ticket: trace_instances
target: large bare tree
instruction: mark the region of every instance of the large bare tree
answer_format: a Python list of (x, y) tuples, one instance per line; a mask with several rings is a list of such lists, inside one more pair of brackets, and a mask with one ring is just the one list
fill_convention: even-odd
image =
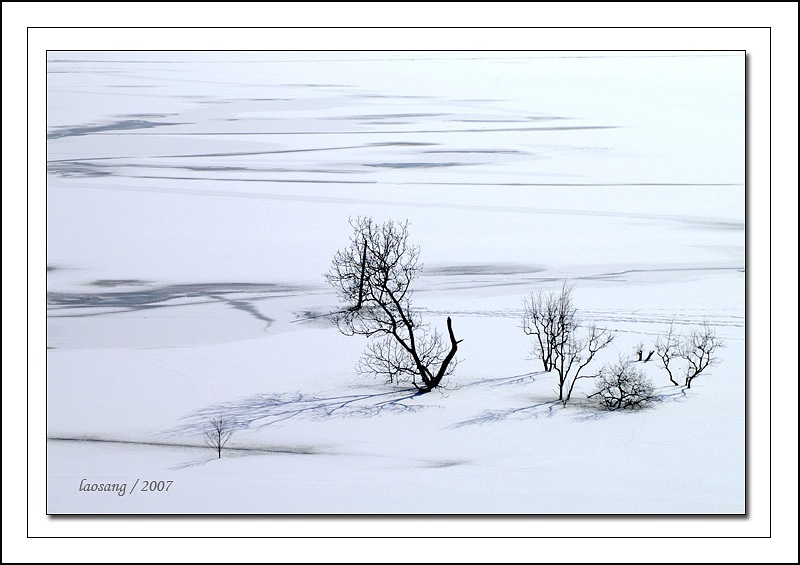
[(440, 385), (442, 379), (452, 373), (457, 363), (456, 354), (460, 341), (455, 338), (451, 319), (447, 317), (447, 339), (424, 323), (412, 308), (412, 283), (423, 267), (419, 262), (420, 248), (409, 243), (408, 221), (379, 223), (366, 216), (349, 220), (353, 230), (349, 245), (336, 253), (326, 279), (335, 290), (343, 308), (332, 316), (342, 334), (366, 336), (370, 341), (357, 366), (360, 371), (384, 376), (390, 383), (408, 379), (420, 392), (427, 392)]
[(705, 322), (702, 327), (690, 329), (685, 338), (679, 354), (687, 363), (685, 375), (685, 385), (689, 390), (694, 379), (705, 370), (718, 362), (717, 355), (718, 349), (724, 347), (723, 342), (718, 339), (713, 329)]
[(606, 328), (599, 328), (593, 323), (582, 325), (572, 299), (573, 286), (565, 282), (559, 290), (540, 290), (533, 292), (523, 299), (523, 332), (533, 337), (533, 355), (541, 360), (545, 371), (555, 371), (557, 375), (559, 399), (566, 404), (570, 399), (577, 380), (584, 378), (594, 378), (595, 375), (587, 375), (583, 372), (598, 352), (609, 345), (615, 336)]
[(675, 331), (672, 323), (666, 335), (659, 335), (655, 344), (657, 354), (672, 383), (677, 386), (674, 361), (683, 362), (684, 366), (684, 385), (689, 390), (694, 379), (711, 366), (715, 365), (718, 361), (718, 350), (726, 345), (717, 337), (713, 328), (704, 322), (702, 326), (691, 328), (683, 335)]
[(671, 323), (668, 331), (666, 335), (659, 334), (655, 343), (656, 353), (661, 360), (663, 368), (667, 371), (670, 382), (677, 387), (679, 384), (675, 379), (673, 374), (674, 364), (671, 369), (670, 365), (676, 358), (680, 357), (681, 345), (681, 336), (674, 330), (674, 323)]
[[(559, 399), (566, 404), (570, 399), (576, 383), (580, 378), (593, 378), (597, 375), (588, 375), (581, 372), (591, 363), (598, 352), (608, 346), (614, 340), (614, 335), (607, 329), (597, 327), (594, 323), (590, 323), (583, 332), (579, 333), (580, 326), (558, 347), (554, 364), (554, 369), (558, 375), (559, 385)], [(566, 390), (566, 396), (563, 392), (568, 382), (569, 386)]]
[(523, 298), (523, 331), (528, 335), (533, 337), (532, 351), (534, 356), (542, 361), (544, 371), (549, 371), (553, 369), (558, 350), (575, 330), (577, 326), (576, 310), (572, 303), (572, 296), (573, 285), (568, 285), (565, 281), (560, 290), (550, 289), (551, 290), (538, 289)]

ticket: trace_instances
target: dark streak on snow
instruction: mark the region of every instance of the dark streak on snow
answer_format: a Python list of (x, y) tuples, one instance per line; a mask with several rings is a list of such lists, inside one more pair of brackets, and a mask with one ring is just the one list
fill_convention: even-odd
[(132, 119), (160, 119), (164, 118), (179, 115), (175, 113), (133, 113), (129, 114), (122, 114), (116, 117)]
[[(199, 449), (208, 450), (207, 446), (199, 444), (161, 441), (143, 441), (105, 438), (93, 436), (78, 436), (74, 437), (62, 436), (47, 437), (47, 441), (60, 442), (79, 442), (113, 444), (148, 447), (179, 448)], [(324, 454), (327, 453), (318, 446), (302, 445), (293, 446), (288, 445), (226, 445), (225, 451), (248, 452), (300, 455), (313, 455)]]
[[(75, 292), (47, 292), (48, 308), (62, 309), (67, 308), (117, 308), (136, 309), (157, 307), (170, 300), (189, 298), (200, 298), (229, 301), (233, 307), (244, 309), (242, 299), (233, 300), (227, 295), (253, 294), (264, 298), (274, 296), (285, 296), (289, 294), (297, 294), (307, 291), (307, 287), (269, 283), (219, 283), (199, 284), (178, 284), (124, 291), (79, 293)], [(89, 284), (95, 286), (112, 286), (120, 281), (99, 280)]]
[(84, 125), (59, 128), (51, 130), (47, 135), (47, 139), (56, 139), (74, 136), (80, 136), (98, 133), (109, 132), (116, 132), (128, 130), (146, 129), (164, 126), (185, 125), (181, 123), (159, 122), (137, 119), (131, 119), (107, 124), (95, 125), (84, 124)]
[(476, 165), (479, 163), (468, 163), (446, 162), (410, 162), (408, 163), (386, 163), (364, 164), (365, 167), (384, 168), (399, 169), (422, 168), (448, 167), (470, 165)]
[(247, 178), (225, 177), (192, 177), (174, 176), (152, 175), (118, 175), (127, 178), (131, 178), (135, 179), (140, 178), (145, 179), (168, 180), (199, 181), (214, 181), (237, 182), (270, 183), (289, 183), (312, 184), (375, 184), (379, 181), (371, 180), (333, 180), (311, 179), (287, 179), (283, 178), (279, 179), (271, 178)]
[[(612, 125), (598, 125), (596, 126), (557, 126), (535, 127), (503, 128), (478, 128), (427, 130), (370, 130), (348, 131), (305, 131), (301, 130), (287, 131), (261, 131), (243, 132), (239, 131), (217, 132), (194, 132), (190, 131), (174, 132), (149, 132), (145, 134), (125, 133), (131, 135), (156, 135), (179, 136), (239, 136), (256, 135), (260, 136), (283, 135), (350, 135), (379, 134), (395, 135), (402, 134), (422, 134), (433, 133), (437, 134), (503, 132), (565, 131), (582, 130), (594, 130), (613, 129), (621, 127)], [(180, 125), (178, 124), (158, 124), (162, 125)]]
[(211, 298), (214, 298), (223, 302), (234, 308), (247, 313), (259, 320), (265, 322), (268, 328), (276, 320), (261, 313), (252, 301), (244, 299), (231, 299), (221, 295), (211, 295)]
[(426, 267), (423, 272), (425, 275), (434, 276), (457, 276), (480, 275), (499, 275), (522, 274), (529, 274), (543, 271), (545, 268), (540, 266), (503, 264), (471, 264), (467, 265), (453, 265), (433, 267)]
[[(122, 164), (100, 164), (95, 162), (69, 161), (50, 162), (47, 167), (48, 173), (64, 177), (94, 177), (115, 176), (129, 178), (180, 178), (185, 180), (185, 177), (156, 177), (140, 175), (129, 175), (121, 174), (118, 169), (170, 170), (200, 172), (231, 172), (254, 173), (294, 173), (317, 174), (365, 174), (365, 171), (349, 170), (297, 168), (297, 169), (275, 167), (271, 168), (254, 168), (238, 166), (188, 165), (163, 165), (138, 163)], [(245, 177), (237, 179), (242, 181), (253, 180), (267, 180), (265, 179), (249, 179)], [(205, 177), (195, 177), (199, 180), (215, 180)]]
[(517, 123), (538, 122), (562, 120), (568, 120), (569, 118), (554, 116), (529, 116), (524, 118), (490, 119), (480, 119), (476, 118), (472, 119), (453, 119), (448, 121), (459, 123)]
[(449, 150), (425, 150), (421, 153), (432, 154), (495, 154), (518, 155), (531, 155), (531, 153), (517, 150), (506, 150), (484, 149), (475, 149), (471, 150), (461, 149), (453, 149)]
[(432, 113), (398, 113), (394, 114), (379, 114), (369, 115), (347, 116), (326, 117), (320, 118), (327, 120), (376, 120), (417, 118), (430, 117), (440, 117), (445, 116), (448, 114)]
[(381, 142), (350, 146), (341, 146), (295, 149), (286, 149), (267, 151), (228, 152), (166, 155), (134, 156), (122, 156), (94, 157), (48, 160), (48, 163), (101, 161), (110, 160), (139, 159), (167, 159), (190, 158), (227, 157), (249, 156), (279, 154), (298, 153), (360, 149), (374, 147), (418, 147), (439, 145), (435, 143), (413, 142), (392, 141), (394, 142)]
[(441, 468), (445, 468), (464, 465), (471, 462), (468, 460), (442, 460), (440, 461), (433, 460), (424, 462), (423, 468), (437, 469)]
[(122, 286), (141, 286), (149, 284), (151, 282), (137, 279), (101, 279), (92, 282), (91, 285), (94, 286), (106, 288), (110, 288)]

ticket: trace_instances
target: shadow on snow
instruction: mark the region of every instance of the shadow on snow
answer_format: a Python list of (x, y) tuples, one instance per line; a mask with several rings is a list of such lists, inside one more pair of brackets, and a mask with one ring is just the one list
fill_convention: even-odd
[(407, 403), (421, 394), (417, 390), (411, 391), (406, 389), (385, 392), (330, 396), (309, 395), (301, 393), (279, 393), (255, 395), (241, 400), (217, 404), (196, 411), (184, 417), (185, 424), (173, 429), (171, 433), (191, 434), (201, 432), (206, 429), (211, 418), (228, 418), (233, 429), (258, 429), (294, 418), (303, 417), (314, 419), (323, 419), (333, 417), (369, 417), (388, 412), (414, 412), (424, 407)]
[[(535, 419), (541, 417), (551, 417), (559, 410), (569, 410), (578, 421), (591, 421), (606, 418), (617, 412), (603, 409), (599, 404), (588, 399), (573, 398), (567, 405), (557, 399), (539, 400), (531, 404), (512, 408), (487, 410), (472, 418), (458, 422), (452, 425), (447, 429), (455, 429), (472, 425), (481, 425), (494, 423), (506, 420), (518, 420)], [(640, 409), (621, 411), (628, 413), (651, 409), (653, 404), (664, 402), (682, 402), (688, 397), (686, 389), (681, 387), (668, 386), (657, 388), (655, 396), (649, 405)], [(504, 384), (518, 384), (522, 382), (521, 377), (533, 379), (533, 375), (541, 373), (534, 373), (500, 380), (508, 382), (493, 385), (500, 386)], [(498, 379), (487, 379), (487, 381), (495, 381)]]

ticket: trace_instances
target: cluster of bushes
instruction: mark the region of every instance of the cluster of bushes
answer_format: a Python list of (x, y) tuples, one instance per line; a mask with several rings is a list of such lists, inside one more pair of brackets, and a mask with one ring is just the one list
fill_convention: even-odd
[(675, 379), (680, 375), (686, 388), (691, 388), (692, 381), (717, 361), (717, 352), (723, 345), (708, 324), (690, 328), (684, 333), (678, 332), (672, 323), (667, 333), (657, 337), (652, 350), (645, 356), (644, 342), (636, 346), (636, 359), (621, 357), (616, 363), (604, 365), (595, 375), (581, 374), (598, 352), (612, 343), (614, 336), (605, 329), (598, 329), (594, 323), (585, 323), (581, 321), (572, 299), (573, 286), (565, 283), (560, 290), (537, 290), (524, 298), (523, 331), (532, 338), (532, 350), (534, 357), (541, 360), (544, 371), (555, 371), (558, 377), (559, 399), (566, 403), (570, 400), (575, 382), (581, 378), (595, 378), (595, 390), (588, 398), (598, 398), (602, 407), (609, 410), (641, 408), (657, 399), (654, 385), (637, 363), (647, 364), (655, 354), (672, 384), (680, 385)]
[[(361, 372), (385, 376), (388, 382), (409, 381), (421, 392), (427, 392), (440, 385), (442, 379), (453, 372), (457, 364), (456, 353), (461, 340), (456, 340), (451, 319), (447, 317), (447, 337), (431, 329), (413, 309), (411, 284), (421, 269), (419, 248), (408, 242), (408, 222), (375, 223), (371, 218), (360, 217), (350, 221), (353, 231), (349, 246), (336, 253), (325, 279), (334, 287), (343, 308), (331, 316), (344, 335), (362, 335), (371, 339), (357, 366)], [(609, 330), (583, 320), (573, 302), (573, 286), (565, 282), (560, 289), (534, 291), (524, 298), (522, 330), (531, 337), (533, 356), (541, 361), (543, 371), (556, 373), (558, 397), (565, 405), (571, 399), (578, 379), (594, 379), (594, 391), (587, 397), (596, 399), (603, 408), (610, 410), (642, 408), (657, 399), (654, 385), (637, 363), (648, 363), (655, 354), (670, 381), (677, 386), (679, 377), (688, 390), (697, 377), (717, 361), (717, 352), (723, 345), (708, 324), (680, 333), (671, 325), (667, 334), (659, 335), (646, 357), (643, 342), (636, 347), (637, 359), (620, 358), (616, 363), (604, 365), (594, 374), (588, 368), (599, 352), (613, 343), (615, 335)]]

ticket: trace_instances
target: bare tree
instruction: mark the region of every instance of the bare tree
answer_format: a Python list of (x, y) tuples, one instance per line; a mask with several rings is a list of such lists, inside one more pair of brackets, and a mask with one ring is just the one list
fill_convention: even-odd
[(716, 351), (725, 345), (717, 338), (713, 329), (705, 322), (702, 327), (691, 329), (684, 339), (678, 355), (687, 362), (685, 377), (685, 386), (689, 389), (694, 379), (707, 368), (717, 363)]
[(547, 291), (539, 290), (524, 297), (523, 330), (527, 335), (533, 336), (533, 355), (541, 360), (545, 371), (555, 371), (558, 377), (559, 400), (565, 403), (569, 401), (576, 382), (582, 378), (593, 378), (595, 375), (585, 375), (581, 373), (594, 358), (596, 353), (611, 343), (613, 336), (607, 329), (602, 329), (591, 323), (583, 328), (572, 300), (573, 286), (565, 282), (559, 291), (553, 290)]
[(411, 284), (421, 269), (419, 261), (419, 248), (408, 242), (408, 222), (398, 223), (391, 221), (379, 224), (366, 216), (349, 220), (354, 231), (349, 246), (337, 252), (325, 278), (333, 287), (344, 308), (332, 316), (340, 332), (346, 335), (362, 335), (371, 339), (357, 366), (359, 371), (382, 375), (390, 382), (409, 379), (420, 392), (427, 392), (440, 385), (443, 378), (452, 373), (457, 363), (455, 356), (460, 340), (455, 340), (451, 318), (447, 318), (448, 342), (437, 332), (430, 329), (413, 310)]
[(656, 350), (650, 350), (646, 357), (644, 357), (645, 345), (643, 341), (639, 341), (634, 347), (634, 350), (637, 357), (634, 362), (642, 362), (646, 363), (650, 361)]
[(673, 360), (680, 357), (681, 349), (681, 336), (675, 332), (673, 323), (671, 323), (667, 334), (663, 335), (659, 334), (655, 343), (656, 353), (662, 362), (662, 365), (667, 372), (670, 380), (676, 387), (680, 384), (675, 380), (670, 364)]
[[(581, 375), (582, 370), (586, 368), (598, 352), (610, 344), (615, 336), (607, 329), (599, 328), (593, 323), (587, 326), (585, 335), (579, 337), (575, 331), (570, 335), (564, 344), (560, 345), (556, 352), (554, 368), (558, 376), (559, 384), (559, 399), (566, 403), (570, 400), (576, 381), (582, 378), (594, 378), (596, 375)], [(569, 385), (566, 396), (563, 395), (563, 388), (568, 381)]]
[(673, 361), (677, 359), (685, 361), (684, 378), (684, 387), (691, 388), (692, 381), (701, 373), (718, 362), (716, 355), (719, 349), (724, 347), (724, 343), (717, 337), (713, 329), (705, 322), (700, 328), (692, 328), (684, 335), (675, 332), (671, 323), (668, 333), (664, 335), (659, 335), (656, 341), (656, 352), (669, 376), (670, 381), (675, 385), (679, 385), (673, 372), (675, 368)]
[(657, 399), (652, 382), (646, 377), (643, 371), (635, 366), (629, 360), (620, 358), (618, 362), (612, 365), (607, 365), (601, 368), (596, 383), (595, 392), (588, 397), (598, 396), (603, 407), (608, 410), (631, 409), (642, 408)]
[(644, 342), (640, 341), (635, 345), (634, 349), (637, 355), (637, 357), (636, 361), (643, 361)]
[(218, 454), (218, 458), (221, 458), (221, 452), (225, 445), (236, 430), (236, 428), (233, 421), (227, 418), (221, 417), (214, 417), (209, 419), (208, 428), (203, 433), (203, 437), (205, 445), (215, 450)]
[(532, 351), (534, 356), (542, 361), (544, 371), (549, 371), (553, 369), (558, 349), (563, 345), (575, 330), (577, 325), (576, 310), (572, 303), (572, 295), (573, 285), (568, 285), (565, 280), (560, 291), (540, 289), (531, 293), (523, 298), (523, 316), (522, 329), (528, 335), (534, 337)]

